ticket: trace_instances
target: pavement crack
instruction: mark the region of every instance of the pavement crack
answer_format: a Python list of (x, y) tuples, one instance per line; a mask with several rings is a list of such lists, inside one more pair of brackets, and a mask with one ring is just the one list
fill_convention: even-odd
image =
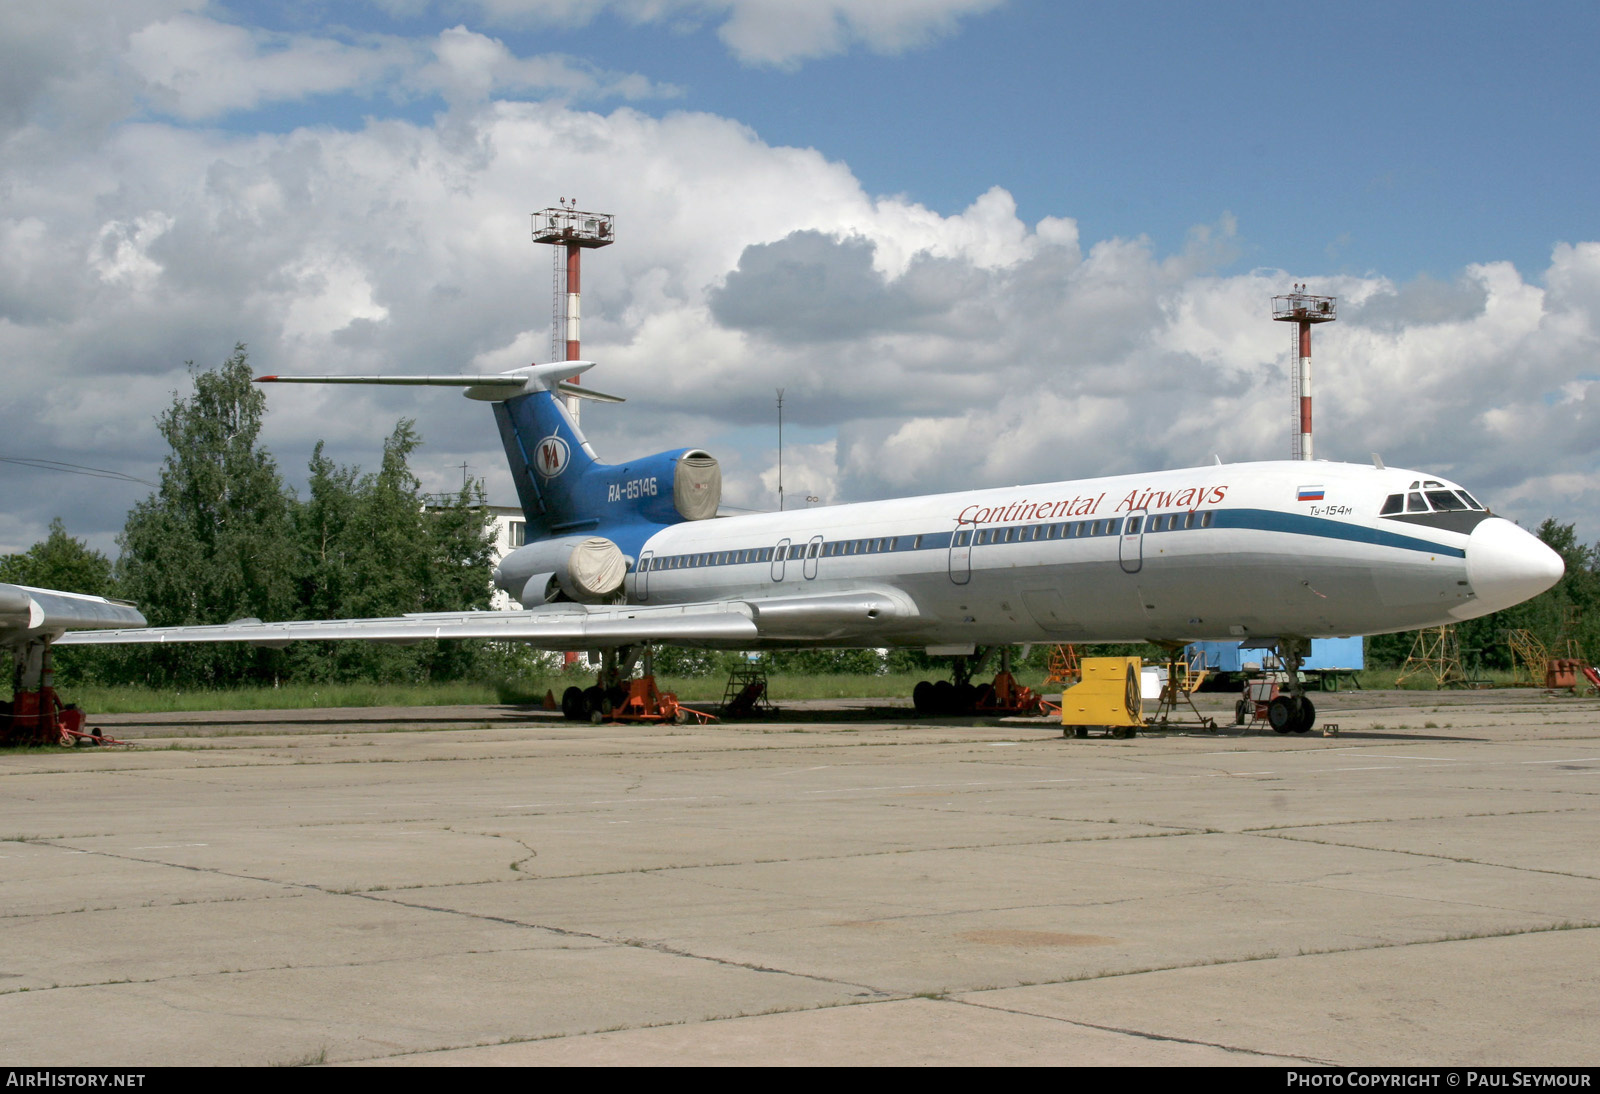
[(944, 996), (942, 1001), (983, 1010), (1052, 1021), (1063, 1024), (1151, 1041), (1184, 1044), (1216, 1049), (1231, 1053), (1265, 1059), (1292, 1059), (1319, 1066), (1331, 1066), (1333, 1061), (1305, 1055), (1258, 1050), (1226, 1043), (1113, 1025), (1097, 1023), (973, 1000)]
[(857, 989), (886, 997), (892, 997), (873, 985), (751, 962), (741, 961), (699, 953), (663, 942), (634, 938), (622, 938), (599, 933), (524, 921), (510, 917), (395, 899), (387, 893), (349, 893), (355, 897), (418, 910), (462, 917), (524, 929), (543, 931), (559, 936), (646, 951), (760, 973), (787, 976), (837, 987)]

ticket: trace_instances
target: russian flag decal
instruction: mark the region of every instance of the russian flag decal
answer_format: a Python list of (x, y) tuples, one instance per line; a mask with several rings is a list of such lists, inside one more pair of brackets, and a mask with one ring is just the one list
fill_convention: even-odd
[(1324, 500), (1324, 487), (1319, 485), (1314, 486), (1302, 486), (1298, 488), (1297, 500), (1302, 502), (1319, 501)]

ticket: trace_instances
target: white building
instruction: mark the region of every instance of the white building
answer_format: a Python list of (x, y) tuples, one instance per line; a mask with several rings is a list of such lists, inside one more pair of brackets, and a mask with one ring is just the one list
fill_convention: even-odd
[[(493, 561), (496, 565), (508, 554), (525, 543), (526, 523), (521, 507), (489, 505), (488, 510), (491, 516), (495, 537), (493, 547)], [(515, 610), (521, 607), (507, 592), (496, 588), (491, 593), (491, 607), (496, 610)]]

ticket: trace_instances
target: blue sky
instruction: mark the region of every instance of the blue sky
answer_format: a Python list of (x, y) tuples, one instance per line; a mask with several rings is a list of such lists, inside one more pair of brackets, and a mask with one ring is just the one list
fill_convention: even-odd
[[(153, 479), (163, 454), (153, 419), (187, 381), (183, 362), (218, 363), (242, 340), (262, 371), (441, 371), (512, 366), (549, 355), (549, 253), (527, 240), (527, 214), (566, 195), (619, 217), (619, 242), (586, 264), (584, 346), (594, 384), (632, 400), (584, 419), (603, 456), (703, 443), (723, 459), (730, 503), (757, 508), (773, 500), (772, 391), (787, 388), (786, 486), (834, 501), (1287, 454), (1286, 334), (1267, 320), (1267, 298), (1299, 280), (1340, 298), (1341, 321), (1318, 331), (1318, 454), (1451, 474), (1525, 524), (1554, 514), (1599, 539), (1600, 226), (1596, 226), (1595, 4), (1079, 5), (958, 0), (382, 0), (346, 4), (66, 0), (0, 8), (0, 361), (14, 397), (0, 419), (15, 454), (119, 468)], [(320, 438), (339, 461), (371, 466), (396, 416), (417, 417), (427, 443), (417, 468), (431, 487), (458, 482), (463, 461), (505, 502), (510, 484), (479, 407), (429, 393), (273, 393), (266, 437), (291, 483)], [(0, 548), (26, 548), (59, 512), (73, 532), (110, 551), (136, 486), (15, 471), (0, 521)]]
[[(1230, 213), (1239, 220), (1240, 253), (1232, 269), (1264, 264), (1309, 271), (1447, 277), (1469, 262), (1504, 257), (1529, 274), (1543, 269), (1555, 241), (1594, 237), (1598, 81), (1591, 51), (1600, 37), (1600, 6), (1551, 2), (1538, 4), (1352, 3), (1311, 8), (1269, 4), (1006, 4), (969, 16), (922, 46), (887, 55), (859, 43), (839, 54), (782, 65), (742, 63), (717, 37), (714, 16), (640, 25), (609, 9), (578, 26), (533, 16), (490, 18), (478, 25), (521, 55), (557, 52), (604, 69), (639, 73), (682, 94), (631, 104), (657, 116), (673, 110), (705, 111), (749, 124), (768, 144), (808, 147), (848, 164), (870, 193), (901, 194), (944, 214), (958, 212), (993, 184), (1012, 192), (1023, 220), (1073, 214), (1088, 238), (1149, 236), (1163, 251), (1180, 247), (1189, 229)], [(462, 23), (470, 5), (431, 5), (407, 16), (364, 5), (230, 3), (223, 9), (241, 22), (288, 33), (326, 31), (423, 37)], [(351, 95), (322, 97), (221, 120), (228, 126), (358, 125), (365, 115), (394, 113), (424, 121), (441, 103), (435, 95), (400, 104)]]

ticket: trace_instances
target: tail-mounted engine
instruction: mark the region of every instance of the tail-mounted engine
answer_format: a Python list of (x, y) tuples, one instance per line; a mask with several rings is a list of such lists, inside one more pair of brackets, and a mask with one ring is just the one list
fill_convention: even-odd
[(621, 590), (627, 571), (627, 561), (620, 548), (611, 540), (598, 536), (572, 536), (532, 543), (513, 551), (493, 571), (493, 582), (529, 608), (563, 598), (583, 603), (600, 603), (609, 600)]

